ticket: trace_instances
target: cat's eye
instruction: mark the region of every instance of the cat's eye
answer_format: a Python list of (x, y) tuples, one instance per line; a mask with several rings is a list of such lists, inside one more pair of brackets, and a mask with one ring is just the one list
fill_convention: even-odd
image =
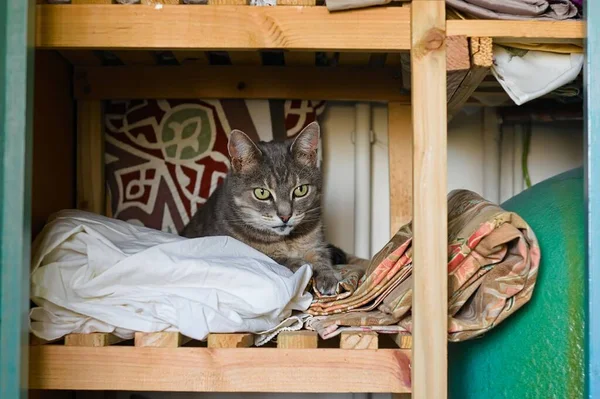
[(255, 189), (254, 190), (254, 194), (257, 199), (262, 200), (266, 200), (270, 198), (271, 196), (271, 194), (269, 190), (262, 188), (257, 188)]
[(308, 192), (308, 185), (301, 185), (296, 188), (295, 189), (293, 193), (294, 197), (298, 198), (306, 196)]

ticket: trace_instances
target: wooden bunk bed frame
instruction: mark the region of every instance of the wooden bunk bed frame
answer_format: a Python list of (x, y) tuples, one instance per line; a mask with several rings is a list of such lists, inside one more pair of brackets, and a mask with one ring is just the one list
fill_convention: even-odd
[[(74, 0), (72, 5), (36, 5), (36, 49), (57, 51), (74, 65), (73, 96), (77, 102), (78, 165), (77, 204), (82, 209), (106, 214), (103, 169), (102, 100), (113, 99), (152, 98), (264, 98), (342, 100), (387, 102), (388, 109), (391, 223), (392, 233), (412, 218), (414, 229), (414, 263), (429, 266), (414, 268), (414, 340), (405, 336), (392, 336), (399, 347), (384, 349), (375, 333), (345, 334), (335, 344), (319, 342), (314, 332), (282, 333), (276, 347), (253, 348), (250, 334), (210, 334), (207, 344), (190, 344), (179, 333), (136, 334), (133, 346), (114, 345), (119, 341), (109, 334), (69, 335), (62, 344), (44, 344), (32, 338), (29, 361), (29, 388), (45, 390), (218, 391), (261, 392), (374, 392), (411, 393), (414, 398), (444, 399), (447, 395), (447, 299), (446, 121), (466, 104), (491, 67), (491, 41), (522, 40), (582, 43), (586, 30), (583, 22), (555, 22), (446, 20), (444, 0), (415, 0), (407, 4), (333, 13), (309, 0), (280, 1), (297, 6), (249, 7), (246, 0), (215, 0), (206, 5), (176, 5), (177, 0), (143, 0), (141, 5), (120, 6), (104, 0)], [(263, 66), (259, 51), (282, 51), (286, 66)], [(210, 51), (227, 52), (231, 65), (210, 65), (206, 53)], [(314, 53), (321, 52), (335, 59), (335, 66), (316, 66)], [(161, 65), (159, 53), (168, 52), (176, 65)], [(106, 66), (105, 51), (117, 62)], [(402, 68), (410, 58), (411, 69)]]

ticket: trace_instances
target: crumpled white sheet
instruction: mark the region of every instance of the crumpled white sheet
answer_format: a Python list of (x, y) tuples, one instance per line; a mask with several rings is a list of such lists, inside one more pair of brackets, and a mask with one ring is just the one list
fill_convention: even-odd
[(516, 56), (503, 46), (493, 45), (494, 62), (492, 68), (492, 73), (510, 97), (516, 104), (520, 105), (549, 93), (558, 88), (573, 81), (583, 69), (584, 53), (564, 54), (531, 50), (524, 52), (524, 56)]
[(52, 341), (70, 333), (110, 332), (124, 339), (132, 338), (135, 332), (179, 331), (186, 336), (196, 339), (205, 339), (208, 333), (243, 332), (259, 333), (274, 328), (294, 310), (306, 310), (313, 297), (305, 291), (312, 274), (309, 264), (304, 266), (294, 273), (252, 248), (230, 237), (213, 237), (189, 239), (81, 211), (67, 210), (54, 215), (34, 243), (31, 282), (31, 299), (37, 306), (30, 311), (30, 329), (38, 337)]

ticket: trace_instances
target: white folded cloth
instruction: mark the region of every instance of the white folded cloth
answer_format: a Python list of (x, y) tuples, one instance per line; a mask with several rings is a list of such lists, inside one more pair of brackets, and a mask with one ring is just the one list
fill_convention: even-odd
[(549, 93), (558, 88), (573, 81), (583, 69), (584, 55), (580, 53), (576, 54), (563, 54), (550, 52), (530, 50), (509, 50), (503, 46), (493, 45), (494, 62), (492, 68), (492, 73), (510, 97), (516, 104), (520, 105)]
[(305, 289), (311, 277), (311, 266), (305, 265), (294, 273), (252, 248), (230, 237), (213, 237), (189, 239), (85, 212), (69, 210), (54, 215), (34, 243), (31, 282), (31, 299), (37, 306), (30, 311), (30, 328), (35, 335), (45, 340), (53, 340), (70, 333), (110, 332), (122, 338), (132, 338), (135, 332), (178, 331), (194, 339), (204, 339), (208, 333), (245, 332), (260, 332), (274, 328), (294, 310), (305, 310), (313, 298)]

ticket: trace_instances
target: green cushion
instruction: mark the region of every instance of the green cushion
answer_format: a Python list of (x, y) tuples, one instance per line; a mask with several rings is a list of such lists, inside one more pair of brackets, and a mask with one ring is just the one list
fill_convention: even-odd
[(454, 399), (533, 398), (583, 398), (584, 374), (584, 293), (585, 289), (583, 172), (581, 168), (554, 177), (538, 184), (505, 202), (502, 207), (523, 217), (533, 229), (539, 241), (541, 252), (541, 262), (537, 283), (531, 301), (500, 325), (479, 339), (449, 345), (449, 396)]

